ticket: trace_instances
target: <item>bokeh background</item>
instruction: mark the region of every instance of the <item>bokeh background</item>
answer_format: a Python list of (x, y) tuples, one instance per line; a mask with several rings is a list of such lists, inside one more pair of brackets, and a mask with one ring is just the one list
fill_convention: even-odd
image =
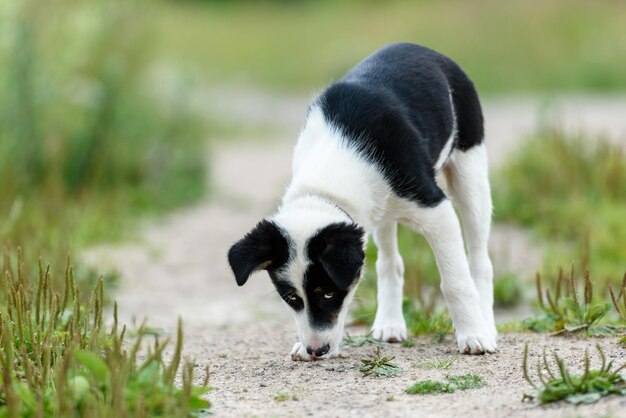
[[(59, 0), (44, 3), (28, 0), (4, 0), (0, 6), (0, 200), (2, 242), (12, 247), (23, 246), (26, 254), (62, 260), (68, 251), (100, 241), (122, 238), (139, 216), (163, 213), (210, 196), (211, 182), (206, 174), (212, 158), (208, 144), (246, 140), (263, 141), (296, 136), (308, 98), (374, 50), (394, 41), (416, 42), (445, 53), (458, 62), (473, 79), (487, 107), (508, 109), (509, 103), (521, 103), (519, 120), (509, 120), (513, 130), (531, 114), (529, 125), (512, 134), (539, 137), (495, 176), (496, 218), (531, 228), (545, 238), (571, 243), (589, 242), (588, 252), (599, 274), (619, 276), (624, 266), (624, 248), (610, 244), (626, 242), (622, 212), (625, 192), (622, 154), (618, 152), (622, 130), (609, 119), (596, 124), (594, 132), (561, 133), (562, 126), (547, 117), (551, 103), (574, 93), (580, 98), (569, 107), (606, 101), (595, 113), (619, 112), (619, 96), (626, 87), (626, 42), (622, 23), (626, 20), (626, 3), (613, 1), (472, 1), (228, 1), (224, 0), (148, 1)], [(580, 156), (580, 149), (605, 140), (619, 143), (615, 148), (592, 147)], [(553, 263), (572, 262), (573, 251)]]
[[(117, 288), (124, 265), (96, 269), (82, 255), (95, 246), (143, 239), (140, 230), (146, 221), (157, 224), (182, 208), (228, 203), (229, 211), (199, 211), (190, 228), (208, 224), (234, 227), (237, 234), (252, 226), (251, 219), (270, 213), (288, 180), (289, 154), (305, 116), (307, 102), (318, 91), (377, 48), (402, 40), (426, 45), (455, 59), (474, 81), (485, 108), (495, 207), (493, 255), (496, 266), (496, 301), (504, 319), (520, 319), (539, 305), (532, 295), (535, 272), (541, 272), (546, 283), (557, 281), (559, 268), (581, 277), (588, 269), (599, 299), (606, 300), (608, 286), (620, 287), (626, 267), (626, 2), (609, 0), (414, 1), (246, 0), (0, 0), (0, 243), (4, 248), (3, 270), (15, 265), (15, 250), (20, 247), (28, 270), (35, 270), (39, 256), (60, 273), (69, 253), (74, 257), (77, 284), (90, 290), (99, 274), (104, 274), (106, 295)], [(412, 333), (450, 333), (450, 323), (437, 295), (438, 275), (430, 250), (421, 238), (402, 229), (400, 239), (406, 265), (407, 293), (406, 313)], [(194, 260), (215, 259), (222, 263), (213, 274), (223, 281), (230, 280), (223, 256), (235, 236), (208, 230), (205, 244)], [(356, 299), (355, 321), (370, 324), (375, 310), (375, 276), (371, 267)], [(165, 242), (185, 232), (174, 228), (170, 236), (158, 235)], [(243, 218), (225, 218), (232, 211), (251, 215)], [(245, 197), (266, 196), (262, 206)], [(193, 257), (195, 251), (188, 246), (177, 252)], [(373, 266), (376, 249), (370, 248), (367, 261)], [(153, 256), (148, 263), (158, 263), (158, 250), (149, 249)], [(56, 275), (52, 285), (62, 286), (63, 275)], [(166, 316), (182, 307), (158, 311)], [(130, 268), (139, 278), (144, 267)], [(279, 181), (261, 182), (268, 174)], [(235, 162), (245, 161), (245, 173)], [(123, 285), (116, 298), (125, 298)]]

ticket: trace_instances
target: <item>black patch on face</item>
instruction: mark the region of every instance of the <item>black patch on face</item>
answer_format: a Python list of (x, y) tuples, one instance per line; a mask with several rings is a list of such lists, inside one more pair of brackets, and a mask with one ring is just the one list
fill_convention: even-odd
[(435, 206), (446, 197), (436, 183), (433, 167), (456, 126), (453, 148), (464, 151), (482, 142), (484, 134), (481, 106), (473, 84), (459, 66), (449, 58), (430, 49), (409, 43), (401, 43), (387, 46), (371, 55), (353, 68), (343, 78), (326, 89), (314, 104), (320, 107), (327, 121), (342, 131), (348, 142), (361, 152), (362, 156), (378, 166), (393, 190), (398, 196), (416, 201), (425, 206)]
[(239, 241), (231, 247), (228, 253), (228, 260), (231, 268), (234, 274), (238, 285), (241, 286), (246, 283), (251, 273), (260, 269), (265, 269), (271, 274), (280, 268), (288, 261), (289, 255), (289, 245), (286, 236), (275, 223), (267, 220), (262, 220), (247, 234)]
[(295, 287), (287, 282), (278, 278), (274, 271), (269, 274), (275, 287), (279, 295), (293, 310), (297, 312), (301, 311), (304, 307), (304, 303), (301, 297), (299, 296)]
[(355, 224), (335, 223), (324, 228), (311, 238), (307, 246), (307, 255), (311, 263), (304, 274), (304, 289), (309, 307), (309, 320), (313, 328), (324, 328), (331, 327), (336, 320), (348, 292), (360, 275), (364, 262), (364, 254), (363, 247), (364, 231)]

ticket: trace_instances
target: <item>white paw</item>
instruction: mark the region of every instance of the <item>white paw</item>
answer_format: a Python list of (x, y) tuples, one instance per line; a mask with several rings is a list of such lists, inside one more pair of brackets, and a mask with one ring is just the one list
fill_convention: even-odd
[(407, 330), (406, 325), (403, 318), (402, 321), (395, 321), (393, 322), (389, 321), (385, 322), (379, 321), (381, 322), (375, 321), (375, 322), (372, 328), (372, 337), (383, 341), (392, 342), (401, 342), (407, 338)]
[(292, 349), (290, 354), (293, 361), (310, 361), (312, 360), (311, 356), (307, 353), (306, 347), (300, 342), (296, 342), (298, 343), (295, 343)]
[(457, 341), (459, 352), (463, 354), (476, 354), (495, 353), (497, 349), (496, 337), (491, 330), (486, 330), (482, 332), (475, 332), (466, 334), (462, 333), (457, 333)]

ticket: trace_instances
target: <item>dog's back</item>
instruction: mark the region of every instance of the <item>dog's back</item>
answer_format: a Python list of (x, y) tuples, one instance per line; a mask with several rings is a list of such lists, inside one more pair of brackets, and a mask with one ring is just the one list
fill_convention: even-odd
[(388, 46), (368, 57), (323, 92), (313, 105), (320, 107), (327, 121), (342, 131), (347, 141), (368, 159), (379, 167), (396, 194), (428, 206), (436, 205), (444, 196), (434, 181), (434, 171), (441, 167), (454, 148), (465, 150), (483, 141), (483, 118), (477, 94), (472, 83), (458, 65), (448, 58), (428, 48), (408, 43), (401, 43)]

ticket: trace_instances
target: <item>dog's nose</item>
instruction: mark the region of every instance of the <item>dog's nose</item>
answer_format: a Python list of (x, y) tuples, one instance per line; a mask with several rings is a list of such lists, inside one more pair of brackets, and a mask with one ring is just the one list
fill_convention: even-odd
[(307, 348), (307, 352), (308, 354), (316, 357), (320, 357), (326, 354), (330, 349), (330, 348), (329, 344), (327, 344), (323, 346), (314, 350), (314, 349), (309, 346)]

